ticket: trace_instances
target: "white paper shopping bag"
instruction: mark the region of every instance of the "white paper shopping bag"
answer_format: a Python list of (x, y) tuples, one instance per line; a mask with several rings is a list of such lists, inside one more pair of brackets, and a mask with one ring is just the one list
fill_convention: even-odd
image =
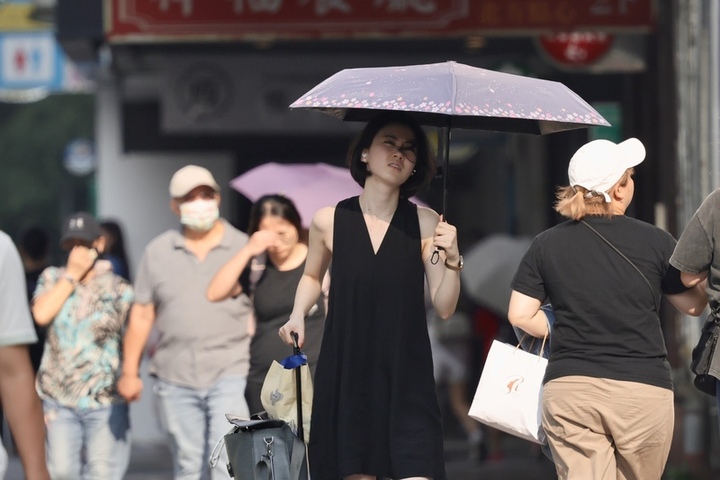
[(547, 364), (546, 358), (526, 352), (517, 347), (494, 340), (491, 347), (468, 415), (484, 424), (539, 444), (547, 443), (541, 424), (541, 405), (542, 383)]

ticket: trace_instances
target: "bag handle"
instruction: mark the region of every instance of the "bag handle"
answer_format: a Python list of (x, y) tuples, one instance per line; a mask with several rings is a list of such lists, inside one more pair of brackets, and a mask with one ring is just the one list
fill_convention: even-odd
[(262, 438), (265, 445), (265, 451), (261, 456), (255, 467), (254, 478), (257, 480), (275, 480), (274, 463), (274, 453), (273, 449), (274, 437), (271, 436)]
[[(547, 331), (543, 338), (543, 341), (538, 355), (538, 361), (543, 358), (543, 353), (546, 341), (548, 337), (548, 333)], [(520, 349), (522, 343), (529, 334), (525, 332), (523, 336), (520, 340), (515, 349), (516, 350)], [(535, 341), (538, 337), (531, 336), (532, 338), (531, 344), (531, 348)]]
[(588, 224), (585, 220), (579, 221), (595, 233), (599, 237), (614, 250), (632, 266), (640, 275), (651, 290), (656, 313), (659, 313), (659, 308), (656, 293), (654, 288), (647, 278), (637, 266), (608, 240), (594, 228)]
[[(224, 444), (224, 439), (225, 435), (222, 435), (215, 444), (210, 454), (208, 462), (211, 469), (215, 467), (219, 461), (220, 457), (220, 450)], [(240, 428), (237, 426), (233, 426), (228, 432), (227, 435), (235, 432)]]

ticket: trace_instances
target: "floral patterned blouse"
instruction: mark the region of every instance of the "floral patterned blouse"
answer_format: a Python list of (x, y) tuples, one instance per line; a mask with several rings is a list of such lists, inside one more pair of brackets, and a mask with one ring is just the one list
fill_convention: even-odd
[[(45, 350), (37, 376), (36, 387), (41, 398), (50, 398), (65, 406), (73, 408), (99, 408), (123, 401), (116, 392), (115, 385), (121, 370), (121, 348), (123, 331), (134, 296), (132, 286), (126, 280), (110, 271), (95, 275), (87, 285), (79, 284), (64, 304), (47, 329)], [(42, 272), (35, 293), (36, 297), (50, 289), (64, 274), (65, 268), (49, 267)]]

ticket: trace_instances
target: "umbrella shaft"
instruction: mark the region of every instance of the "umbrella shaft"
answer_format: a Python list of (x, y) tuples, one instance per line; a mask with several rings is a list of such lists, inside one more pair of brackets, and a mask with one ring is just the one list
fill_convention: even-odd
[(440, 137), (439, 151), (442, 151), (443, 161), (444, 163), (443, 170), (442, 215), (444, 220), (447, 221), (447, 198), (448, 188), (449, 166), (449, 161), (452, 117), (449, 117), (447, 126), (443, 128), (444, 132)]

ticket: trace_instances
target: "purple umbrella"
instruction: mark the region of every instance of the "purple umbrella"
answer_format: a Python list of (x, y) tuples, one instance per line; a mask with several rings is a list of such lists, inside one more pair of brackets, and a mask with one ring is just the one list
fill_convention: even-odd
[[(611, 126), (600, 114), (576, 94), (561, 83), (488, 70), (450, 61), (441, 63), (421, 65), (347, 69), (340, 71), (322, 82), (291, 104), (290, 108), (307, 108), (316, 110), (347, 121), (368, 121), (380, 110), (404, 111), (412, 115), (422, 125), (444, 127), (445, 131), (442, 147), (446, 173), (448, 168), (450, 132), (452, 127), (517, 133), (544, 134), (592, 126)], [(448, 175), (444, 175), (443, 196), (443, 214), (445, 211)]]
[[(353, 179), (348, 169), (323, 163), (303, 164), (284, 164), (269, 162), (254, 168), (233, 179), (230, 183), (231, 187), (254, 202), (264, 195), (269, 194), (281, 194), (292, 200), (299, 212), (304, 227), (308, 228), (315, 212), (321, 208), (328, 206), (334, 206), (341, 200), (361, 193), (362, 189)], [(427, 206), (414, 196), (411, 200), (418, 205)]]

